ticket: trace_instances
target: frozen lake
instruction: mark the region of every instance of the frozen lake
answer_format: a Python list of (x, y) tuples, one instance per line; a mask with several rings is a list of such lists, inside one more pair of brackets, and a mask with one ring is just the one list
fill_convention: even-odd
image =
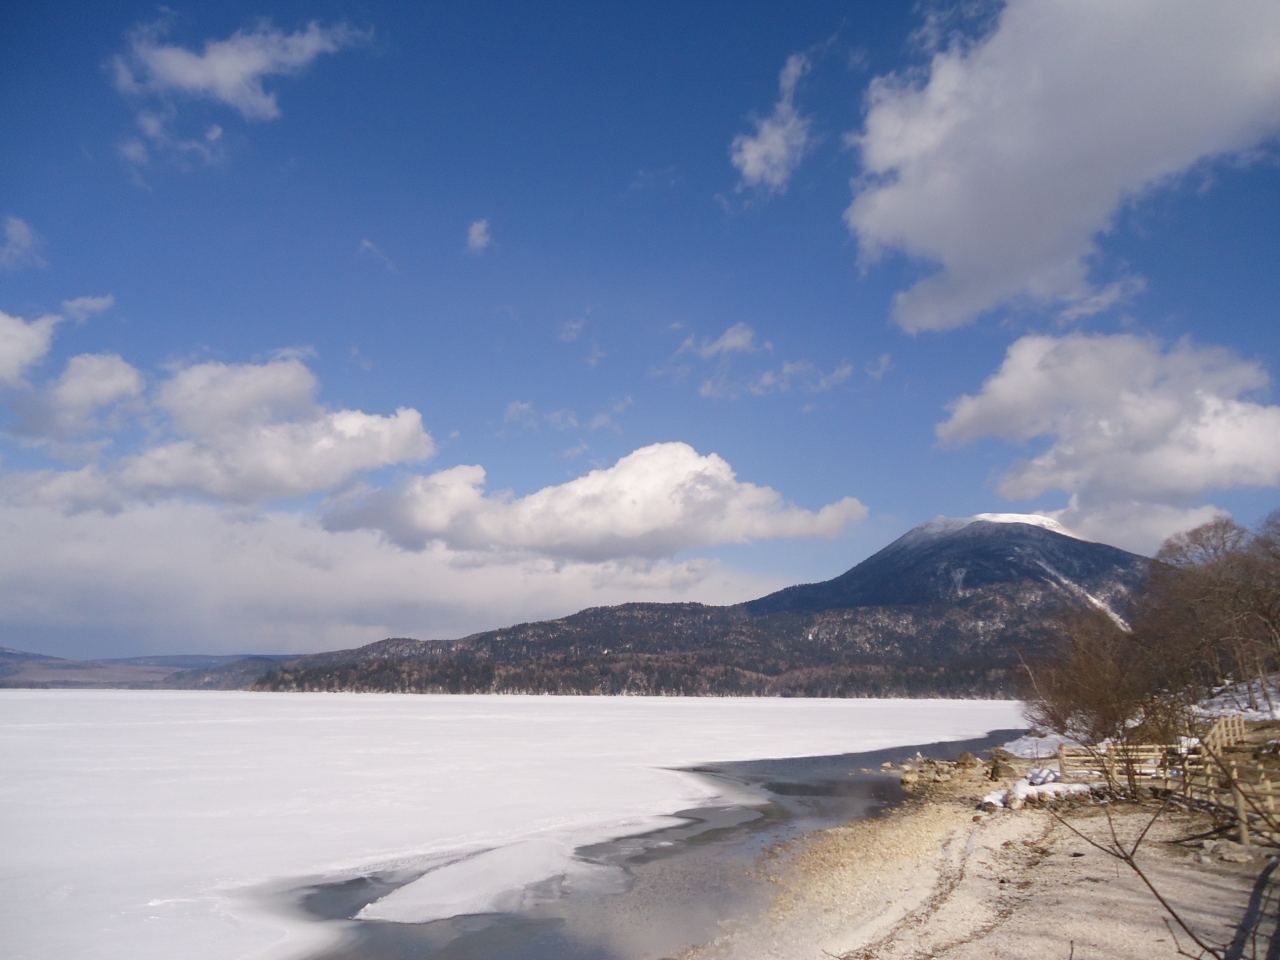
[(0, 702), (0, 954), (14, 960), (174, 960), (305, 957), (322, 947), (332, 931), (273, 907), (272, 891), (384, 870), (429, 871), (364, 910), (369, 919), (416, 922), (509, 908), (528, 885), (564, 874), (568, 883), (591, 883), (591, 869), (571, 857), (576, 848), (664, 824), (675, 811), (725, 798), (712, 782), (670, 768), (720, 761), (841, 754), (984, 735), (988, 730), (1023, 726), (1017, 703), (1003, 701), (820, 700), (255, 694), (198, 692), (2, 690)]

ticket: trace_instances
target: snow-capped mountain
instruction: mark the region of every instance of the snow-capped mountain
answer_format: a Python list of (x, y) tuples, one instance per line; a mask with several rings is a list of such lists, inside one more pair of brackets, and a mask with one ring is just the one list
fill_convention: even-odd
[(787, 610), (814, 613), (829, 609), (946, 603), (960, 600), (997, 585), (1039, 584), (1061, 592), (1065, 601), (1076, 599), (1114, 612), (1146, 575), (1149, 559), (1104, 544), (1083, 540), (1052, 519), (1036, 515), (983, 514), (963, 519), (939, 517), (912, 530), (840, 576), (822, 583), (793, 586), (745, 605), (753, 616)]

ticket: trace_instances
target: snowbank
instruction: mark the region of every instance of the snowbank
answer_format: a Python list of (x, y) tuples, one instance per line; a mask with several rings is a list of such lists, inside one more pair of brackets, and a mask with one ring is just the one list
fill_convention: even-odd
[(1011, 800), (1025, 801), (1029, 799), (1052, 799), (1065, 796), (1087, 794), (1093, 790), (1095, 785), (1080, 783), (1062, 783), (1059, 771), (1049, 768), (1039, 768), (1031, 772), (1026, 778), (1020, 779), (1009, 789), (993, 791), (984, 796), (982, 802), (1002, 807), (1008, 805)]
[(1196, 709), (1203, 717), (1210, 718), (1239, 715), (1246, 720), (1259, 721), (1280, 719), (1280, 675), (1271, 675), (1266, 682), (1254, 681), (1229, 684), (1218, 689), (1213, 696), (1197, 705)]
[(254, 694), (163, 691), (36, 691), (0, 690), (0, 805), (4, 866), (0, 879), (0, 953), (8, 960), (231, 960), (312, 954), (342, 926), (307, 921), (266, 899), (263, 891), (390, 868), (426, 874), (365, 910), (365, 916), (414, 921), (508, 906), (524, 884), (567, 873), (567, 883), (590, 882), (589, 870), (570, 859), (576, 846), (657, 826), (666, 814), (711, 800), (711, 783), (668, 769), (706, 761), (835, 754), (982, 735), (992, 729), (1022, 724), (1014, 702)]

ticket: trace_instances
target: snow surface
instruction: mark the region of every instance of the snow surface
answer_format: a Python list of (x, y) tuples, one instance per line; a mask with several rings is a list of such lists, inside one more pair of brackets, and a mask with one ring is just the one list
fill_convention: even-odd
[(1003, 807), (1013, 798), (1024, 802), (1030, 797), (1055, 797), (1091, 793), (1097, 785), (1061, 782), (1060, 772), (1052, 768), (1039, 768), (1030, 772), (1027, 777), (1017, 780), (1011, 788), (991, 792), (983, 797), (983, 803), (990, 803)]
[(1007, 523), (1021, 523), (1035, 526), (1076, 539), (1085, 539), (1051, 517), (1035, 514), (997, 513), (983, 513), (966, 518), (953, 518), (938, 516), (915, 529), (925, 534), (942, 535), (952, 533), (976, 522)]
[(1246, 720), (1259, 721), (1280, 719), (1280, 673), (1267, 676), (1265, 683), (1259, 680), (1230, 683), (1217, 689), (1213, 696), (1198, 704), (1195, 709), (1204, 718), (1216, 718), (1226, 716), (1241, 716)]
[(0, 954), (10, 960), (227, 960), (305, 956), (331, 940), (341, 925), (305, 921), (265, 894), (303, 882), (357, 876), (381, 867), (431, 871), (365, 910), (365, 916), (414, 921), (510, 906), (524, 884), (567, 873), (569, 883), (589, 880), (590, 867), (570, 860), (576, 846), (661, 825), (663, 815), (714, 799), (709, 781), (667, 769), (703, 762), (845, 753), (974, 736), (1023, 724), (1015, 702), (351, 695), (135, 691), (1, 691), (0, 697)]

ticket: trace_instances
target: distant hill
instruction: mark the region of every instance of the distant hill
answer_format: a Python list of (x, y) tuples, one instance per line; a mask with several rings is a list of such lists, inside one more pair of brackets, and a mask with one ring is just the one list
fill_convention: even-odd
[(797, 585), (740, 605), (634, 603), (587, 609), (560, 619), (520, 624), (443, 642), (394, 637), (358, 648), (303, 656), (158, 656), (90, 661), (68, 660), (0, 648), (0, 687), (123, 687), (153, 689), (248, 689), (282, 691), (499, 692), (590, 694), (829, 696), (994, 696), (1014, 693), (1012, 677), (1019, 653), (1034, 653), (1045, 641), (1044, 621), (1079, 608), (1096, 608), (1122, 619), (1151, 562), (1147, 558), (1078, 538), (1052, 521), (1037, 516), (985, 514), (965, 519), (938, 518), (914, 529), (837, 578), (820, 583)]
[(918, 527), (841, 576), (822, 583), (796, 586), (738, 606), (636, 603), (588, 609), (562, 619), (516, 625), (447, 642), (387, 640), (361, 648), (298, 658), (259, 678), (252, 690), (372, 690), (411, 692), (485, 692), (820, 696), (915, 695), (985, 696), (1010, 694), (1018, 651), (1033, 651), (1043, 643), (1045, 619), (1090, 606), (1123, 617), (1130, 595), (1147, 574), (1149, 559), (1105, 545), (1082, 540), (1045, 518), (1014, 515), (981, 515), (963, 520), (940, 518)]
[(93, 660), (72, 660), (0, 647), (0, 688), (243, 689), (253, 681), (292, 656), (200, 655), (156, 656)]

